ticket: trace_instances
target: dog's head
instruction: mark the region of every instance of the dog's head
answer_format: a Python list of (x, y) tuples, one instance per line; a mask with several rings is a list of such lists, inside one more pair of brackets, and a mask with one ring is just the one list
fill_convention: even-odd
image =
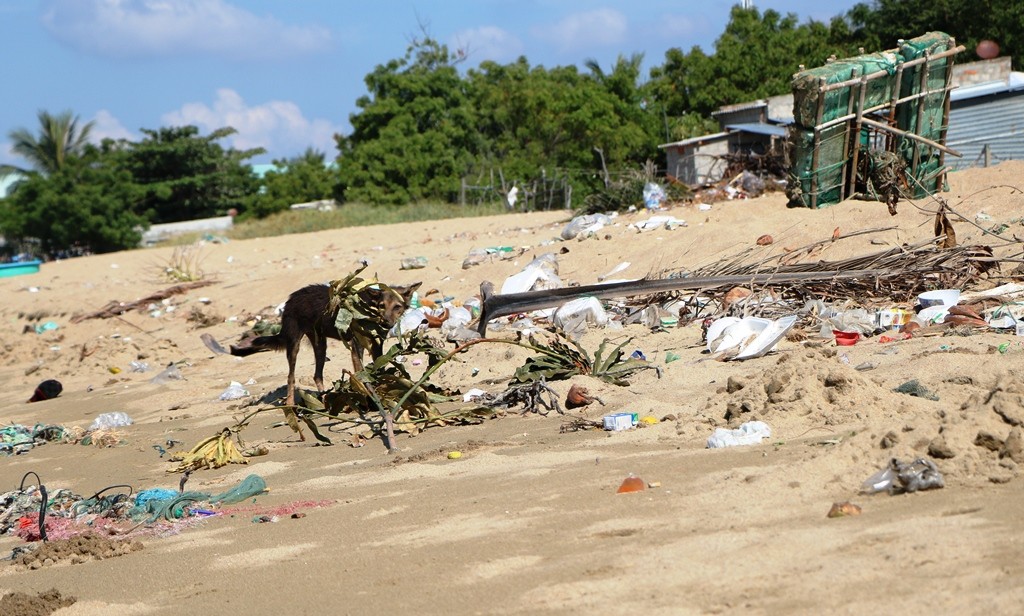
[(390, 286), (382, 284), (372, 286), (367, 288), (370, 298), (381, 307), (381, 314), (388, 326), (394, 326), (409, 306), (414, 292), (422, 285), (421, 281), (407, 285), (401, 286)]

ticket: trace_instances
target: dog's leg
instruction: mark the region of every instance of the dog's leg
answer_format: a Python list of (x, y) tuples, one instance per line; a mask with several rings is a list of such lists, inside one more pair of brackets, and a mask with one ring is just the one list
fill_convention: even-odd
[(327, 342), (325, 337), (315, 334), (310, 334), (309, 338), (313, 348), (315, 360), (315, 366), (314, 381), (320, 393), (324, 392), (323, 373), (326, 360)]
[(286, 342), (286, 352), (288, 364), (288, 375), (286, 404), (289, 406), (295, 406), (295, 375), (298, 352), (300, 347), (301, 337), (289, 337)]

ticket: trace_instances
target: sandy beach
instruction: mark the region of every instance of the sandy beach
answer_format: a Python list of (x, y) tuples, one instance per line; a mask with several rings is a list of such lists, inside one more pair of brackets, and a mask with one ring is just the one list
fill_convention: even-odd
[[(1014, 613), (1024, 600), (1020, 427), (1024, 422), (1024, 351), (1013, 353), (1021, 338), (994, 329), (960, 336), (928, 336), (884, 344), (872, 337), (847, 348), (805, 338), (783, 340), (772, 354), (744, 362), (710, 360), (697, 322), (656, 332), (640, 324), (587, 331), (580, 344), (593, 351), (603, 339), (626, 340), (662, 370), (641, 372), (622, 388), (585, 375), (550, 383), (562, 400), (575, 382), (603, 401), (562, 415), (510, 412), (478, 424), (430, 427), (414, 436), (400, 432), (392, 455), (377, 437), (356, 448), (346, 433), (325, 428), (331, 447), (299, 441), (277, 412), (261, 413), (241, 434), (246, 444), (269, 452), (243, 464), (193, 472), (187, 488), (218, 493), (257, 473), (270, 492), (177, 524), (132, 531), (139, 547), (110, 558), (61, 558), (33, 567), (0, 560), (0, 595), (56, 590), (77, 600), (54, 614), (383, 614), (627, 614)], [(415, 282), (461, 301), (476, 294), (483, 279), (500, 283), (541, 253), (557, 252), (562, 282), (592, 285), (622, 262), (631, 263), (618, 278), (701, 267), (752, 246), (765, 233), (775, 238), (765, 254), (868, 228), (894, 228), (833, 243), (818, 258), (838, 260), (931, 237), (933, 201), (902, 202), (894, 218), (882, 203), (850, 201), (823, 210), (791, 209), (778, 192), (757, 199), (716, 202), (707, 212), (686, 204), (667, 211), (687, 226), (639, 233), (630, 226), (650, 213), (623, 214), (592, 239), (554, 242), (572, 214), (564, 211), (361, 228), (203, 245), (201, 267), (211, 284), (116, 317), (75, 320), (115, 301), (131, 302), (172, 286), (161, 274), (174, 252), (170, 246), (45, 263), (38, 274), (0, 279), (0, 425), (52, 424), (85, 429), (102, 413), (124, 412), (133, 420), (114, 447), (53, 442), (0, 459), (0, 493), (16, 490), (26, 472), (36, 472), (51, 493), (62, 487), (85, 497), (111, 485), (177, 489), (180, 477), (156, 446), (187, 449), (283, 392), (287, 371), (284, 354), (264, 353), (242, 358), (212, 353), (199, 338), (207, 332), (225, 346), (239, 339), (256, 313), (268, 315), (301, 285), (341, 278), (368, 260), (368, 272), (393, 285)], [(1022, 237), (1024, 162), (1007, 162), (994, 167), (952, 173), (945, 198), (956, 212), (986, 228), (1006, 223), (1004, 238)], [(437, 372), (437, 383), (452, 389), (500, 392), (529, 355), (523, 348), (480, 344)], [(946, 487), (909, 494), (860, 494), (861, 484), (893, 458), (908, 461), (922, 456), (935, 462)], [(595, 419), (617, 411), (655, 417), (659, 422), (623, 432), (560, 430), (572, 416)], [(767, 422), (773, 434), (759, 445), (706, 449), (712, 431), (752, 420)], [(522, 247), (518, 257), (461, 268), (472, 248)], [(332, 340), (325, 377), (332, 382), (351, 361), (343, 345)], [(960, 244), (992, 244), (977, 226), (953, 219)], [(313, 356), (307, 344), (298, 360), (298, 386), (313, 391)], [(44, 379), (59, 379), (64, 392), (53, 400), (25, 403)], [(619, 484), (632, 473), (651, 487), (639, 493), (616, 494)], [(830, 506), (848, 500), (863, 509), (860, 515), (828, 518)], [(232, 380), (244, 384), (250, 395), (240, 400), (218, 400)], [(913, 378), (933, 394), (933, 399), (893, 391)], [(157, 384), (150, 380), (172, 362), (184, 378)], [(27, 542), (10, 533), (0, 537), (0, 557)], [(1013, 279), (1005, 265), (1000, 279), (978, 279), (976, 291)], [(410, 256), (428, 259), (424, 269), (399, 269)], [(980, 431), (995, 437), (995, 448), (976, 443)], [(146, 363), (147, 372), (132, 372), (132, 362)]]

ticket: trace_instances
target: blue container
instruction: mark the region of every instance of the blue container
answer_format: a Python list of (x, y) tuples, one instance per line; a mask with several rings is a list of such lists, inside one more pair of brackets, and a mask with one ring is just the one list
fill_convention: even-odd
[(42, 261), (38, 260), (32, 261), (6, 263), (0, 264), (0, 277), (10, 277), (27, 274), (38, 273)]

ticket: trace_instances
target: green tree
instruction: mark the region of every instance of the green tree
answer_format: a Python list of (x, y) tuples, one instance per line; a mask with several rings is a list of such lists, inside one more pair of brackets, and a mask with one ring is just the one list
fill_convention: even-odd
[(580, 197), (602, 184), (602, 164), (594, 149), (602, 151), (610, 171), (637, 164), (656, 154), (659, 115), (644, 105), (644, 92), (639, 82), (639, 55), (629, 59), (620, 58), (609, 74), (591, 62), (591, 75), (581, 74), (575, 66), (547, 69), (541, 66), (531, 67), (525, 57), (507, 65), (486, 62), (468, 73), (471, 94), (478, 113), (478, 133), (483, 136), (482, 149), (474, 163), (479, 168), (500, 168), (507, 179), (531, 180), (555, 169), (571, 177), (575, 196)]
[(401, 204), (429, 199), (452, 201), (458, 194), (461, 178), (479, 144), (474, 130), (474, 112), (468, 101), (465, 85), (456, 68), (458, 58), (448, 52), (448, 48), (429, 38), (412, 42), (404, 57), (378, 66), (364, 79), (369, 93), (355, 101), (359, 110), (350, 116), (352, 134), (338, 137), (340, 182), (336, 194), (339, 201), (359, 201), (377, 204)]
[(94, 122), (79, 125), (79, 118), (69, 110), (55, 115), (41, 109), (38, 113), (39, 133), (34, 135), (28, 128), (18, 128), (9, 132), (8, 137), (12, 143), (11, 150), (17, 155), (29, 162), (29, 168), (22, 168), (12, 165), (0, 165), (0, 177), (13, 173), (17, 173), (27, 176), (35, 173), (50, 174), (62, 169), (69, 159), (80, 154), (87, 144)]
[(9, 240), (16, 242), (32, 239), (38, 240), (45, 255), (53, 256), (63, 250), (76, 246), (98, 253), (137, 247), (146, 224), (146, 220), (132, 211), (142, 195), (129, 173), (95, 146), (85, 145), (77, 156), (66, 158), (62, 166), (49, 174), (33, 173), (26, 177), (16, 192), (0, 201), (0, 232)]
[(967, 51), (958, 61), (978, 60), (975, 50), (981, 40), (994, 40), (999, 44), (1001, 55), (1011, 56), (1014, 69), (1021, 70), (1024, 65), (1024, 3), (1000, 0), (875, 0), (873, 2), (856, 4), (846, 15), (852, 35), (870, 49), (887, 49), (896, 47), (898, 39), (909, 39), (929, 31), (942, 31), (955, 37), (958, 43), (965, 45)]
[(286, 160), (275, 160), (274, 164), (277, 168), (266, 173), (262, 180), (262, 189), (252, 197), (245, 216), (265, 217), (270, 214), (288, 209), (291, 204), (307, 202), (331, 198), (338, 181), (337, 169), (326, 165), (326, 154), (309, 147), (302, 155)]
[[(670, 115), (678, 116), (686, 112), (694, 112), (706, 117), (721, 106), (790, 92), (792, 75), (798, 71), (800, 65), (819, 66), (830, 55), (846, 56), (856, 52), (856, 44), (860, 39), (850, 35), (848, 26), (841, 19), (828, 25), (812, 20), (800, 25), (795, 14), (782, 15), (774, 10), (760, 11), (734, 6), (725, 30), (715, 41), (715, 54), (707, 55), (697, 46), (685, 54), (678, 48), (667, 51), (665, 64), (652, 70), (653, 89), (669, 110)], [(833, 34), (833, 24), (838, 30)]]
[(135, 182), (144, 189), (144, 197), (136, 210), (152, 223), (172, 222), (221, 215), (233, 208), (241, 213), (259, 189), (259, 183), (250, 166), (243, 162), (266, 151), (261, 148), (242, 151), (223, 148), (217, 141), (238, 132), (229, 127), (216, 130), (205, 136), (200, 135), (197, 126), (184, 126), (141, 130), (146, 137), (138, 143), (123, 140), (109, 145), (112, 154), (117, 154)]

